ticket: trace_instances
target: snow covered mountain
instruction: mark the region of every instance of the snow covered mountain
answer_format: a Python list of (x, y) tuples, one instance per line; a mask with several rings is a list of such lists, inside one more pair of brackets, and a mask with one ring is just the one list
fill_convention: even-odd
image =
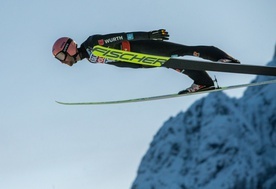
[[(132, 189), (244, 189), (276, 189), (276, 84), (267, 85), (248, 88), (242, 97), (238, 99), (229, 97), (223, 92), (212, 93), (196, 102), (185, 112), (179, 113), (176, 117), (168, 119), (155, 136), (146, 154), (143, 158), (139, 168), (137, 177), (132, 185)], [(259, 76), (254, 81), (260, 81), (274, 79), (276, 77)], [(276, 48), (273, 60), (267, 64), (271, 66), (276, 66)]]

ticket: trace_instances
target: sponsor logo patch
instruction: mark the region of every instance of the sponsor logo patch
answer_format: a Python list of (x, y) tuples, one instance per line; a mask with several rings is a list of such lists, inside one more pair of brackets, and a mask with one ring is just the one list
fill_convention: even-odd
[(92, 54), (91, 53), (89, 60), (91, 63), (106, 63), (107, 61), (108, 60), (102, 57), (99, 57)]
[(93, 53), (97, 54), (97, 56), (102, 56), (115, 61), (129, 62), (147, 65), (151, 65), (160, 66), (166, 62), (169, 58), (167, 57), (155, 56), (147, 55), (136, 53), (126, 51), (114, 50), (116, 49), (111, 50), (107, 48), (95, 47), (93, 49)]
[(134, 38), (134, 37), (133, 33), (128, 33), (127, 36), (127, 40), (133, 40)]
[(123, 40), (123, 36), (118, 36), (114, 37), (107, 39), (104, 40), (104, 43), (107, 44), (114, 42), (121, 41)]
[(200, 53), (195, 51), (193, 52), (193, 56), (199, 57), (200, 55)]
[(99, 40), (98, 41), (99, 46), (100, 45), (104, 45), (104, 41), (105, 40), (101, 39)]

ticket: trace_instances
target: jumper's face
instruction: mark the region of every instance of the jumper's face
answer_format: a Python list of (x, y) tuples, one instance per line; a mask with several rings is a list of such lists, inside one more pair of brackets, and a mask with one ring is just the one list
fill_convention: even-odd
[(72, 56), (63, 52), (59, 52), (61, 53), (58, 53), (55, 57), (63, 63), (68, 65), (71, 66), (75, 63), (77, 62), (77, 58), (75, 58), (79, 55), (78, 54), (74, 55), (75, 56)]

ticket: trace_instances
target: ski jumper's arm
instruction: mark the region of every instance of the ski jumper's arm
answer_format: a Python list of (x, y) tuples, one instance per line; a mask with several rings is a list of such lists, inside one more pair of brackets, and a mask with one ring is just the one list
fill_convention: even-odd
[(159, 29), (161, 30), (156, 30), (148, 32), (139, 31), (137, 32), (132, 32), (114, 33), (103, 35), (98, 34), (88, 37), (87, 40), (82, 43), (79, 49), (80, 55), (81, 55), (81, 59), (86, 58), (90, 56), (87, 52), (88, 51), (92, 51), (92, 50), (95, 45), (99, 45), (109, 47), (115, 48), (116, 45), (120, 45), (123, 41), (152, 40), (168, 40), (169, 36), (168, 32), (164, 29)]
[(86, 48), (90, 48), (92, 49), (95, 45), (99, 45), (109, 47), (111, 47), (124, 41), (129, 40), (127, 41), (136, 40), (168, 40), (169, 36), (167, 31), (163, 29), (159, 29), (161, 30), (156, 30), (148, 32), (130, 32), (124, 33), (126, 32), (120, 33), (115, 33), (103, 35), (96, 34), (89, 37), (88, 38), (85, 42), (83, 42), (81, 46), (83, 46)]

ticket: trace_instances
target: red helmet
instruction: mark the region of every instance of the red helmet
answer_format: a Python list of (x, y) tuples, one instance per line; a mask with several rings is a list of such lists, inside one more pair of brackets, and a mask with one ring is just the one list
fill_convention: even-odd
[(73, 57), (76, 56), (77, 52), (77, 45), (71, 38), (65, 37), (61, 37), (63, 38), (59, 38), (54, 44), (52, 50), (53, 55), (54, 55), (58, 60), (63, 61), (66, 59), (67, 55), (69, 55)]

